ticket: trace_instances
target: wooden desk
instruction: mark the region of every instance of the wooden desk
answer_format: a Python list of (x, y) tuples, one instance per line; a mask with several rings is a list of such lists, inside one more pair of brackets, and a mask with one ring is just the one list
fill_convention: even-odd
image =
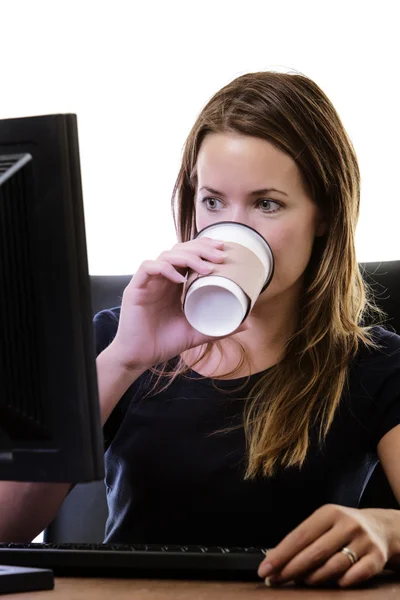
[(55, 578), (55, 590), (49, 591), (29, 592), (21, 594), (2, 595), (1, 599), (6, 598), (13, 600), (233, 600), (240, 599), (247, 600), (258, 599), (275, 600), (377, 600), (400, 597), (400, 576), (390, 574), (377, 579), (362, 588), (342, 590), (338, 589), (320, 589), (287, 587), (283, 588), (267, 588), (263, 583), (259, 583), (165, 580), (133, 579)]

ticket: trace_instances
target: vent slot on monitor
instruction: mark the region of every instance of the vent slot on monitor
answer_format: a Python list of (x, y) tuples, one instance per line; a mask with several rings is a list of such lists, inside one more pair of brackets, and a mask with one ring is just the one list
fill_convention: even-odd
[(30, 154), (0, 155), (0, 449), (7, 449), (7, 440), (12, 440), (14, 448), (16, 441), (28, 446), (30, 440), (51, 439), (49, 428), (46, 423), (46, 414), (40, 382), (40, 351), (38, 323), (34, 305), (31, 300), (35, 298), (34, 288), (33, 258), (30, 249), (30, 232), (33, 224), (29, 222), (29, 209), (28, 200), (33, 194), (32, 158)]

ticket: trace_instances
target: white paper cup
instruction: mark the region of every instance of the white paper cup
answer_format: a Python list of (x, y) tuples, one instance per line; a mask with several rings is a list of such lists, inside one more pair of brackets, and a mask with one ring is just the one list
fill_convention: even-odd
[(207, 275), (200, 275), (190, 271), (184, 291), (183, 309), (187, 319), (194, 328), (205, 335), (218, 337), (228, 335), (236, 330), (248, 315), (255, 303), (260, 293), (266, 289), (272, 278), (274, 267), (274, 261), (272, 251), (267, 242), (257, 231), (246, 225), (234, 222), (221, 222), (205, 228), (198, 233), (196, 237), (208, 237), (229, 242), (229, 250), (230, 264), (214, 264), (214, 273)]

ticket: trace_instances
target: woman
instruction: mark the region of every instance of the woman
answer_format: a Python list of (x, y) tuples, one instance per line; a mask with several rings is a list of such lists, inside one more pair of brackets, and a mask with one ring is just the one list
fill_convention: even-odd
[[(360, 177), (354, 149), (332, 104), (317, 85), (303, 75), (265, 72), (242, 75), (219, 91), (205, 106), (188, 137), (173, 197), (174, 214), (179, 242), (156, 259), (143, 262), (124, 292), (121, 308), (101, 312), (96, 318), (99, 386), (106, 443), (106, 480), (110, 513), (105, 541), (252, 546), (271, 547), (258, 572), (272, 584), (297, 579), (312, 585), (335, 579), (341, 587), (356, 584), (400, 562), (400, 511), (357, 508), (363, 489), (379, 457), (396, 497), (400, 501), (400, 473), (395, 462), (400, 449), (400, 337), (378, 326), (363, 325), (366, 312), (379, 314), (359, 273), (353, 240), (359, 211)], [(221, 220), (241, 222), (254, 228), (268, 240), (276, 260), (271, 285), (261, 294), (245, 323), (233, 334), (223, 339), (208, 338), (190, 327), (181, 309), (182, 285), (189, 267), (201, 274), (212, 272), (212, 264), (224, 261), (224, 245), (208, 238), (193, 239), (197, 231)]]

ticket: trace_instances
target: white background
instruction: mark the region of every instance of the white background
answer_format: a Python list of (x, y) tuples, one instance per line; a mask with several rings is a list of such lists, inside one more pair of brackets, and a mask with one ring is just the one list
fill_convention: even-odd
[(0, 119), (70, 111), (78, 114), (89, 265), (91, 274), (133, 273), (143, 259), (153, 258), (176, 241), (170, 206), (170, 197), (179, 166), (183, 143), (199, 111), (216, 91), (238, 75), (254, 70), (297, 70), (314, 79), (333, 101), (358, 153), (362, 177), (362, 209), (357, 235), (358, 260), (363, 261), (400, 259), (400, 198), (398, 181), (400, 132), (398, 79), (399, 43), (397, 0), (369, 4), (360, 0), (311, 1), (205, 0), (106, 1), (71, 0), (0, 1), (1, 53)]
[(314, 79), (332, 100), (350, 135), (358, 154), (362, 177), (362, 209), (356, 240), (359, 261), (399, 259), (400, 196), (398, 183), (400, 130), (398, 109), (400, 105), (398, 80), (399, 42), (398, 20), (395, 16), (398, 0), (370, 4), (359, 0), (312, 1), (202, 0), (197, 2), (176, 0), (92, 2), (86, 0), (18, 1), (0, 0), (1, 40), (0, 118), (72, 111), (78, 114), (89, 264), (91, 274), (133, 273), (142, 260), (153, 258), (176, 242), (170, 206), (170, 197), (179, 166), (183, 144), (193, 122), (208, 99), (227, 82), (244, 72), (268, 69), (297, 70)]

